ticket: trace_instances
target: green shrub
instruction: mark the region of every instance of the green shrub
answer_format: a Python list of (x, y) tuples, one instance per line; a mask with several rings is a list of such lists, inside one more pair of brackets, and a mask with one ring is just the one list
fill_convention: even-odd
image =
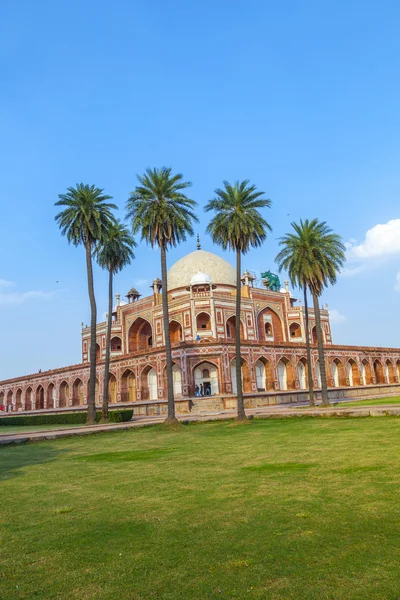
[[(45, 425), (52, 424), (56, 425), (65, 424), (86, 424), (86, 412), (76, 412), (74, 413), (46, 414), (28, 415), (19, 415), (4, 417), (0, 417), (0, 426), (22, 426)], [(122, 422), (126, 422), (131, 420), (133, 415), (133, 409), (122, 409), (120, 410), (109, 410), (109, 422), (115, 423)], [(99, 422), (101, 418), (101, 411), (96, 411), (96, 422)]]

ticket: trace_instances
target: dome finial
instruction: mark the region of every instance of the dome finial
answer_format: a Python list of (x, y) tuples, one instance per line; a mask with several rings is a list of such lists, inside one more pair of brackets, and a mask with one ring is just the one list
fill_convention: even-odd
[(201, 249), (200, 238), (199, 234), (197, 234), (197, 250), (200, 250)]

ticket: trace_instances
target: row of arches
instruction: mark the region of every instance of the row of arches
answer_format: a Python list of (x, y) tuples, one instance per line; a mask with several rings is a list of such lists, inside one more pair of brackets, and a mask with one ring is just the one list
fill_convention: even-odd
[[(64, 380), (57, 386), (51, 381), (46, 387), (42, 384), (0, 392), (0, 404), (7, 407), (13, 405), (16, 410), (37, 410), (83, 406), (89, 394), (89, 382), (77, 377), (73, 382)], [(308, 389), (308, 372), (306, 358), (300, 358), (296, 363), (283, 356), (274, 364), (267, 357), (261, 357), (250, 367), (245, 359), (240, 360), (244, 393), (264, 392), (280, 390)], [(344, 361), (336, 357), (327, 362), (327, 382), (329, 387), (362, 386), (400, 382), (400, 359), (396, 362), (389, 359), (385, 361), (364, 359), (357, 362), (353, 357)], [(118, 402), (129, 403), (137, 401), (155, 400), (167, 397), (167, 387), (166, 368), (158, 375), (153, 365), (146, 365), (138, 375), (130, 367), (123, 371), (119, 381), (112, 372), (109, 376), (109, 400), (112, 405)], [(188, 377), (185, 394), (191, 396), (195, 394), (196, 387), (206, 395), (217, 395), (221, 393), (237, 393), (236, 374), (236, 362), (234, 358), (229, 364), (229, 371), (222, 377), (221, 366), (211, 360), (205, 360), (194, 366)], [(175, 398), (183, 397), (182, 373), (179, 364), (173, 363), (173, 384)], [(319, 361), (315, 361), (313, 370), (314, 382), (320, 387)], [(96, 379), (96, 403), (99, 404), (101, 400), (99, 379)]]

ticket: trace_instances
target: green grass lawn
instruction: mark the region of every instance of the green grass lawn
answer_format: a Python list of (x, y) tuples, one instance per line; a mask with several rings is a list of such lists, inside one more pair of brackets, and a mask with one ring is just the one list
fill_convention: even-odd
[(381, 405), (400, 404), (400, 397), (390, 397), (386, 398), (381, 398), (365, 400), (354, 401), (348, 402), (341, 402), (337, 405), (340, 407), (344, 407), (367, 406), (377, 406)]
[(96, 600), (189, 599), (279, 599), (308, 600), (371, 599), (394, 600), (399, 598), (400, 524), (400, 418), (379, 419), (309, 419), (255, 420), (243, 426), (222, 422), (188, 425), (177, 432), (165, 431), (161, 426), (17, 446), (0, 447), (0, 596), (1, 600), (25, 599)]
[(295, 408), (300, 410), (307, 409), (321, 409), (323, 410), (335, 408), (357, 407), (370, 406), (389, 405), (393, 404), (395, 405), (400, 404), (400, 397), (388, 397), (386, 398), (381, 398), (369, 399), (350, 401), (345, 400), (333, 403), (331, 403), (329, 407), (325, 407), (320, 404), (313, 406), (308, 405), (304, 406), (295, 406)]

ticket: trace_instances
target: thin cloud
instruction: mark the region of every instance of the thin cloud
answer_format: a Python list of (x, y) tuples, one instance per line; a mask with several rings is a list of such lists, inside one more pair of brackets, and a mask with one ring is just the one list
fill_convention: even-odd
[(27, 292), (9, 292), (11, 293), (1, 292), (0, 295), (0, 306), (17, 306), (33, 301), (49, 301), (53, 300), (55, 296), (58, 292), (54, 291), (49, 292), (35, 291), (29, 291)]
[(7, 289), (11, 287), (15, 287), (15, 282), (9, 280), (1, 279), (0, 280), (0, 289)]
[(329, 311), (329, 315), (331, 324), (338, 325), (343, 323), (347, 321), (347, 320), (346, 316), (342, 314), (336, 309), (330, 309)]

